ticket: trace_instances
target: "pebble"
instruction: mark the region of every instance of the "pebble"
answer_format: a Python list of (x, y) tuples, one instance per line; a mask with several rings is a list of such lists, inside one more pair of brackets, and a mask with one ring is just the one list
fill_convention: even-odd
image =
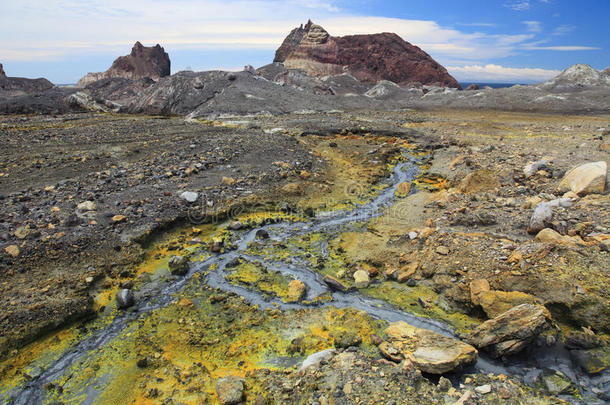
[(444, 246), (439, 246), (436, 248), (436, 252), (439, 254), (444, 255), (448, 255), (450, 251), (450, 250), (448, 247)]
[(484, 385), (478, 386), (474, 389), (477, 393), (485, 395), (486, 394), (490, 393), (492, 389), (490, 384), (486, 384)]
[(181, 192), (180, 197), (181, 199), (190, 203), (196, 202), (199, 196), (200, 195), (196, 192), (186, 191), (182, 193)]
[(131, 290), (127, 289), (120, 289), (116, 296), (117, 305), (119, 309), (123, 309), (128, 308), (134, 305), (135, 303), (135, 299), (133, 294)]

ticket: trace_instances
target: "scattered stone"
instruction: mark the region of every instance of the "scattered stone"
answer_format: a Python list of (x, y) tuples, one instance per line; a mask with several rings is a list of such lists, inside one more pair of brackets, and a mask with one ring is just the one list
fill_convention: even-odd
[(414, 327), (405, 322), (399, 321), (391, 324), (385, 331), (392, 346), (399, 350), (404, 357), (412, 361), (420, 371), (435, 374), (443, 374), (466, 365), (472, 364), (476, 361), (478, 353), (475, 348), (458, 340), (444, 336), (435, 332)]
[(27, 225), (25, 226), (19, 227), (15, 230), (14, 234), (16, 238), (23, 239), (33, 239), (39, 236), (40, 236), (40, 232), (38, 230), (30, 228), (30, 227), (31, 226)]
[(196, 202), (199, 196), (200, 195), (196, 192), (186, 191), (180, 194), (180, 198), (185, 201), (189, 203), (193, 203)]
[(299, 183), (288, 183), (282, 187), (282, 191), (290, 195), (301, 195), (305, 192)]
[(117, 292), (116, 298), (117, 306), (120, 309), (125, 309), (130, 307), (134, 305), (135, 303), (135, 298), (131, 290), (129, 289), (122, 289)]
[(408, 280), (414, 275), (416, 271), (419, 266), (419, 262), (415, 261), (403, 267), (398, 271), (398, 273), (396, 278), (399, 283), (407, 282), (406, 281)]
[(303, 371), (311, 367), (316, 367), (320, 365), (323, 361), (327, 361), (331, 359), (336, 353), (336, 349), (327, 349), (312, 354), (307, 357), (303, 362), (299, 371)]
[(491, 171), (484, 169), (480, 169), (467, 175), (461, 182), (458, 189), (461, 193), (468, 194), (472, 194), (484, 191), (492, 190), (500, 186), (498, 178)]
[(288, 285), (288, 289), (287, 294), (288, 295), (287, 302), (297, 302), (303, 299), (306, 293), (307, 286), (300, 280), (292, 280)]
[(438, 246), (436, 249), (436, 253), (440, 254), (441, 255), (447, 255), (450, 253), (450, 249), (448, 247), (444, 246)]
[(549, 163), (546, 159), (541, 160), (536, 162), (532, 162), (526, 165), (523, 171), (526, 177), (530, 177), (534, 175), (537, 172), (546, 168)]
[(216, 383), (216, 392), (218, 396), (221, 403), (227, 405), (237, 404), (241, 402), (243, 398), (245, 389), (244, 380), (238, 377), (232, 376), (228, 376), (218, 380)]
[(362, 342), (362, 340), (358, 334), (354, 332), (350, 331), (342, 331), (332, 336), (334, 341), (334, 346), (339, 349), (351, 347), (355, 347), (359, 346)]
[(378, 345), (378, 347), (382, 356), (389, 360), (393, 361), (397, 363), (401, 362), (403, 359), (402, 353), (397, 349), (389, 343), (384, 341)]
[(146, 357), (142, 357), (137, 360), (136, 364), (138, 368), (146, 368), (148, 365), (148, 361)]
[(487, 321), (477, 327), (469, 336), (468, 341), (478, 348), (485, 348), (495, 357), (514, 354), (525, 348), (531, 341), (536, 336), (547, 329), (551, 326), (551, 316), (548, 310), (542, 305), (522, 304), (507, 311), (493, 319)]
[(490, 286), (489, 282), (485, 279), (476, 279), (471, 281), (469, 285), (471, 301), (474, 305), (479, 305), (479, 295), (483, 292), (490, 291)]
[(540, 377), (541, 382), (543, 386), (549, 394), (553, 395), (557, 395), (565, 393), (572, 387), (572, 382), (566, 375), (559, 371), (556, 371), (551, 373), (543, 373)]
[(484, 385), (478, 386), (474, 389), (476, 393), (484, 395), (490, 393), (492, 389), (491, 385), (490, 384), (486, 384)]
[(449, 391), (452, 387), (452, 385), (451, 381), (443, 376), (442, 375), (439, 379), (438, 385), (437, 386), (440, 391), (445, 392)]
[(114, 215), (111, 219), (113, 223), (121, 223), (127, 221), (127, 217), (123, 215)]
[(260, 239), (269, 239), (269, 234), (266, 230), (262, 229), (261, 229), (256, 232), (255, 236)]
[(399, 184), (398, 185), (396, 191), (401, 195), (405, 195), (409, 194), (411, 187), (411, 183), (409, 182), (403, 182)]
[(240, 230), (243, 226), (241, 222), (239, 221), (232, 221), (229, 225), (229, 229), (234, 230)]
[(562, 235), (555, 231), (549, 228), (545, 228), (536, 235), (535, 240), (542, 243), (547, 243), (562, 246), (571, 247), (575, 247), (578, 245), (584, 245), (583, 241), (579, 236), (574, 236)]
[(78, 204), (76, 209), (78, 210), (76, 211), (83, 212), (94, 211), (97, 209), (97, 205), (92, 201), (85, 201), (83, 202)]
[(354, 280), (357, 288), (365, 288), (369, 285), (370, 281), (369, 274), (367, 271), (361, 270), (357, 270), (353, 275)]
[(210, 245), (210, 251), (214, 253), (218, 253), (221, 252), (223, 244), (223, 241), (221, 240), (213, 240)]
[(572, 191), (580, 196), (593, 193), (602, 193), (604, 192), (607, 173), (607, 163), (603, 161), (582, 164), (581, 165), (567, 172), (561, 181), (558, 187), (558, 190), (563, 192), (571, 190)]
[(343, 292), (347, 292), (349, 289), (343, 282), (336, 278), (329, 275), (324, 275), (323, 279), (326, 284), (328, 285), (331, 290), (336, 291)]
[(184, 275), (188, 272), (189, 266), (189, 259), (185, 256), (175, 255), (169, 258), (168, 265), (171, 274), (176, 275)]
[(561, 198), (546, 202), (542, 202), (537, 205), (530, 219), (529, 225), (527, 230), (531, 234), (535, 234), (545, 228), (549, 227), (553, 218), (554, 208), (560, 207), (567, 208), (572, 205), (572, 200), (568, 198)]
[(221, 179), (222, 184), (232, 186), (236, 183), (236, 180), (234, 178), (230, 177), (222, 177), (222, 181)]
[(538, 300), (533, 296), (529, 294), (517, 291), (508, 292), (500, 291), (481, 291), (478, 296), (479, 303), (489, 318), (494, 318), (514, 307), (524, 303), (531, 304), (537, 303)]
[(20, 251), (17, 245), (10, 245), (5, 248), (5, 252), (11, 256), (14, 257), (18, 257), (20, 253)]

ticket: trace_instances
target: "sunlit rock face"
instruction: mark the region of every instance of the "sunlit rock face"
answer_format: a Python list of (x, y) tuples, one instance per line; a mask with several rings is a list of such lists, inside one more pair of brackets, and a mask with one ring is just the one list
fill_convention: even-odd
[(406, 87), (418, 84), (460, 88), (458, 82), (448, 73), (446, 69), (431, 58), (427, 53), (393, 33), (383, 33), (367, 35), (354, 35), (339, 37), (333, 37), (322, 27), (309, 21), (306, 25), (293, 29), (276, 52), (274, 62), (280, 62), (289, 68), (302, 69), (315, 76), (335, 75), (347, 72), (363, 82), (374, 84), (381, 80), (388, 80)]

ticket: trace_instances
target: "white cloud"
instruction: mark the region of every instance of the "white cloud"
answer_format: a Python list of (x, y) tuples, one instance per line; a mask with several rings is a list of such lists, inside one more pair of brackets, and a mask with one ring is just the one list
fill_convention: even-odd
[(529, 32), (537, 33), (541, 31), (542, 29), (541, 22), (539, 21), (523, 21), (522, 23), (524, 24)]
[(551, 70), (536, 68), (515, 68), (505, 67), (494, 64), (488, 64), (485, 65), (449, 66), (447, 68), (450, 73), (460, 81), (497, 82), (516, 83), (514, 82), (528, 83), (539, 82), (547, 80), (557, 75), (562, 72), (558, 70)]
[(530, 8), (530, 2), (527, 0), (511, 0), (504, 3), (504, 7), (511, 9), (515, 11), (522, 11), (529, 10)]
[(540, 50), (561, 51), (585, 51), (598, 50), (602, 49), (597, 47), (583, 46), (530, 46), (523, 49), (536, 50)]
[(570, 33), (574, 31), (576, 27), (572, 25), (562, 25), (558, 27), (557, 27), (553, 30), (552, 35), (557, 36), (565, 35)]

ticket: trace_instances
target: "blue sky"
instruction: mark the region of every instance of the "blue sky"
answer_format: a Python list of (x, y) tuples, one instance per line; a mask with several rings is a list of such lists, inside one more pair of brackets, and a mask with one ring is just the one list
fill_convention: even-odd
[(74, 83), (87, 72), (106, 70), (117, 56), (127, 54), (136, 39), (147, 45), (161, 44), (170, 55), (173, 72), (187, 68), (195, 70), (223, 69), (236, 70), (249, 63), (257, 67), (272, 61), (275, 50), (290, 30), (310, 18), (324, 27), (333, 35), (384, 32), (396, 32), (406, 40), (424, 49), (461, 81), (498, 82), (534, 82), (544, 80), (575, 63), (587, 63), (600, 70), (610, 65), (610, 0), (384, 0), (290, 0), (286, 1), (268, 0), (247, 1), (219, 0), (28, 0), (16, 1), (2, 0), (0, 7), (0, 62), (9, 76), (46, 77), (56, 83)]

